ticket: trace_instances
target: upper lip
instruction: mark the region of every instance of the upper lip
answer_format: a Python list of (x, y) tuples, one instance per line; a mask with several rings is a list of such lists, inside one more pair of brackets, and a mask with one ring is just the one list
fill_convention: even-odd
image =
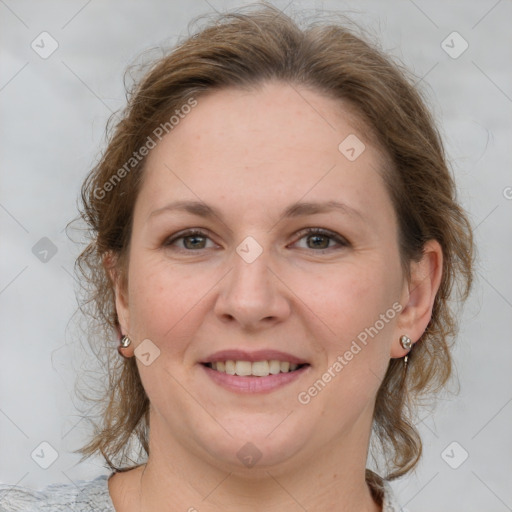
[(268, 350), (266, 349), (248, 352), (243, 350), (235, 349), (229, 349), (225, 350), (219, 351), (208, 356), (202, 363), (208, 363), (231, 360), (238, 361), (246, 361), (253, 362), (269, 360), (275, 360), (283, 362), (288, 362), (300, 365), (303, 364), (307, 364), (306, 360), (288, 353), (274, 350)]

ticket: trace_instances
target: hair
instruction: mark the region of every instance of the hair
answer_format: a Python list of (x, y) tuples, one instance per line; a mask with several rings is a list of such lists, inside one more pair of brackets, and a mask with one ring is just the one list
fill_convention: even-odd
[(127, 105), (111, 128), (112, 117), (107, 125), (108, 144), (99, 161), (83, 182), (81, 216), (86, 221), (90, 242), (79, 256), (76, 263), (86, 295), (80, 308), (89, 316), (90, 342), (98, 346), (97, 354), (103, 353), (109, 383), (99, 401), (100, 417), (89, 443), (77, 451), (86, 458), (100, 452), (111, 468), (122, 472), (130, 469), (128, 451), (134, 441), (139, 447), (139, 456), (148, 455), (149, 400), (141, 383), (135, 359), (119, 358), (113, 342), (120, 331), (114, 300), (112, 270), (125, 284), (127, 261), (135, 202), (143, 181), (145, 158), (133, 159), (134, 153), (147, 144), (150, 136), (175, 113), (204, 94), (227, 88), (253, 88), (271, 81), (309, 88), (349, 107), (375, 138), (389, 162), (385, 167), (384, 178), (397, 215), (401, 259), (406, 273), (410, 263), (421, 258), (425, 242), (437, 239), (443, 250), (442, 278), (427, 328), (412, 350), (405, 380), (402, 359), (391, 359), (376, 398), (373, 421), (373, 437), (386, 461), (387, 479), (397, 478), (415, 467), (421, 457), (422, 445), (413, 421), (413, 411), (423, 398), (433, 395), (445, 385), (452, 371), (451, 344), (457, 332), (457, 305), (467, 299), (472, 285), (473, 242), (470, 224), (464, 211), (457, 202), (455, 184), (448, 167), (441, 139), (432, 117), (415, 85), (413, 76), (345, 23), (336, 24), (315, 21), (302, 29), (297, 22), (274, 7), (261, 4), (247, 12), (230, 12), (217, 15), (214, 20), (152, 63), (143, 78), (127, 92)]

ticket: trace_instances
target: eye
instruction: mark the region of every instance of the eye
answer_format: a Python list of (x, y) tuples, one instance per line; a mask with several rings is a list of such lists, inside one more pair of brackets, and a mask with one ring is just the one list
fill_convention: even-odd
[[(320, 253), (333, 249), (351, 246), (350, 243), (343, 237), (331, 231), (320, 228), (308, 228), (298, 233), (299, 239), (294, 245), (303, 240), (306, 240), (306, 246), (299, 248), (313, 250)], [(189, 252), (213, 248), (217, 246), (210, 238), (208, 232), (198, 229), (191, 229), (172, 236), (163, 242), (164, 247), (174, 247), (180, 251)]]
[(336, 248), (336, 244), (341, 247), (346, 247), (350, 245), (348, 241), (336, 233), (320, 228), (309, 228), (298, 233), (300, 237), (299, 241), (306, 240), (306, 247), (301, 247), (307, 249), (312, 249), (318, 252)]
[(207, 247), (207, 242), (208, 240), (213, 243), (209, 238), (207, 233), (201, 230), (193, 229), (178, 234), (166, 240), (163, 245), (166, 247), (175, 246), (180, 250), (189, 251), (212, 248), (213, 246)]

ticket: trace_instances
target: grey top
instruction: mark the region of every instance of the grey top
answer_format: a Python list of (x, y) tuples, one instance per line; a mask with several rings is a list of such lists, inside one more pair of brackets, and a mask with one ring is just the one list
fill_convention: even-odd
[(67, 484), (59, 483), (50, 485), (39, 491), (23, 487), (0, 484), (0, 512), (37, 512), (41, 511), (50, 512), (116, 512), (110, 496), (108, 486), (108, 479), (111, 475), (102, 475), (90, 481), (77, 481), (76, 485), (71, 483)]
[[(12, 485), (0, 484), (0, 512), (37, 512), (41, 511), (50, 512), (116, 512), (110, 496), (108, 486), (108, 478), (112, 475), (102, 475), (90, 481), (79, 481), (74, 484), (52, 484), (39, 491)], [(401, 510), (388, 483), (383, 480), (383, 512), (400, 512)]]

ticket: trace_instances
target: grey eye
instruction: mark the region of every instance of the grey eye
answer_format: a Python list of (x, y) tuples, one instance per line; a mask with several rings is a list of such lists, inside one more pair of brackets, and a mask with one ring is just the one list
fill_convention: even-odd
[(190, 235), (188, 236), (182, 237), (184, 247), (188, 249), (201, 249), (205, 248), (205, 246), (207, 238), (203, 236), (194, 235)]
[(320, 235), (316, 234), (314, 235), (310, 235), (306, 237), (309, 243), (307, 244), (311, 248), (317, 248), (324, 249), (328, 248), (331, 241), (330, 237), (325, 235)]

